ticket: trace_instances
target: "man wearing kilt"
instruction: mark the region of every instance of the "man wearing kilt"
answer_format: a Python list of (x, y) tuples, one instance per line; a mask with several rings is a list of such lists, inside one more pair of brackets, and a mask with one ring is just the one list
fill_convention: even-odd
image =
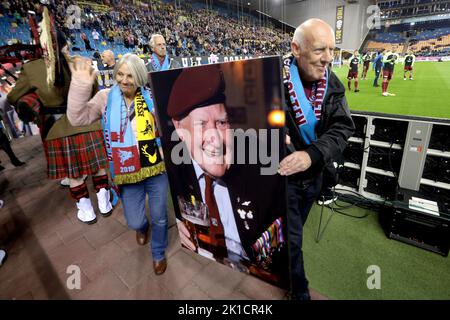
[(15, 106), (21, 119), (26, 122), (36, 121), (39, 127), (47, 161), (48, 179), (62, 179), (66, 177), (70, 178), (70, 194), (75, 201), (78, 209), (77, 217), (80, 221), (89, 224), (96, 223), (96, 216), (89, 197), (89, 193), (83, 175), (92, 175), (97, 196), (99, 212), (104, 216), (109, 216), (112, 211), (110, 197), (108, 177), (106, 173), (107, 159), (100, 122), (96, 122), (89, 126), (79, 127), (73, 127), (67, 119), (66, 114), (67, 97), (71, 80), (71, 73), (68, 64), (71, 59), (68, 54), (67, 43), (62, 33), (56, 31), (49, 18), (48, 12), (45, 7), (42, 20), (40, 40), (44, 53), (44, 58), (35, 60), (23, 65), (21, 74), (14, 88), (8, 95), (8, 102)]

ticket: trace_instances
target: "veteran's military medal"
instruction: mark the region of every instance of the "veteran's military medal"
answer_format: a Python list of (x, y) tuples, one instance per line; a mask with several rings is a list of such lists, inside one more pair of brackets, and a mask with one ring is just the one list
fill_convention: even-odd
[(284, 244), (284, 240), (282, 228), (282, 218), (280, 217), (273, 222), (266, 231), (264, 231), (260, 238), (259, 237), (252, 246), (253, 251), (255, 255), (256, 259), (258, 265), (265, 269), (269, 268), (272, 262), (272, 255), (276, 250), (280, 250)]

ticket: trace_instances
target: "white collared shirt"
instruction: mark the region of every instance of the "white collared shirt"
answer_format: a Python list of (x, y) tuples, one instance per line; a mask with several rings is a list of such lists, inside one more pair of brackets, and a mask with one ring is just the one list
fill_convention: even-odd
[[(220, 217), (224, 230), (227, 250), (232, 252), (247, 259), (245, 251), (242, 247), (234, 216), (233, 210), (228, 189), (224, 182), (219, 179), (214, 180), (212, 185), (215, 199), (218, 207)], [(199, 184), (203, 201), (205, 204), (205, 183), (204, 172), (196, 161), (192, 159), (194, 168)]]

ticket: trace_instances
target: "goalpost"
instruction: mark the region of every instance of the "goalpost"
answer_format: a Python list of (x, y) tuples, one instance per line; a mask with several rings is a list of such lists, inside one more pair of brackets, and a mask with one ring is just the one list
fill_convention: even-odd
[(343, 49), (336, 47), (334, 51), (334, 55), (333, 64), (334, 67), (339, 67), (339, 68), (343, 66), (353, 54), (354, 50), (344, 49)]

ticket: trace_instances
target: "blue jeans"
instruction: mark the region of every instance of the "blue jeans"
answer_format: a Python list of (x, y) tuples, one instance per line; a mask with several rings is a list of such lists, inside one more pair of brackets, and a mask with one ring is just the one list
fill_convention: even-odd
[(309, 184), (305, 184), (301, 182), (293, 182), (289, 181), (288, 186), (288, 225), (289, 239), (290, 257), (292, 288), (292, 298), (299, 300), (309, 299), (308, 285), (308, 281), (305, 274), (302, 247), (303, 226), (306, 222), (310, 210), (314, 202), (319, 195), (322, 183), (322, 175)]
[(148, 178), (143, 181), (133, 184), (120, 185), (120, 197), (122, 201), (125, 216), (129, 228), (143, 233), (147, 232), (149, 225), (146, 215), (146, 210), (145, 205), (146, 195), (148, 195), (148, 203), (150, 211), (151, 221), (151, 250), (152, 256), (155, 261), (160, 261), (165, 257), (165, 253), (168, 243), (168, 227), (167, 204), (168, 181), (167, 174), (166, 173)]

